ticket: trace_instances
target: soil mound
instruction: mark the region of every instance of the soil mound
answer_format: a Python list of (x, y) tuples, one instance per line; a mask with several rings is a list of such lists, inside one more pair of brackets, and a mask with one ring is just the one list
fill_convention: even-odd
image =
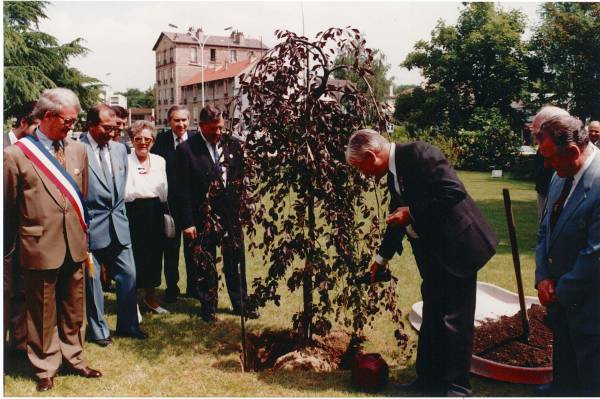
[(307, 370), (321, 372), (333, 371), (339, 369), (350, 369), (355, 356), (360, 350), (360, 344), (365, 340), (342, 331), (334, 331), (324, 337), (316, 336), (310, 341), (306, 341), (297, 335), (288, 330), (266, 330), (259, 334), (249, 333), (247, 337), (247, 368), (256, 371), (269, 369), (278, 370)]

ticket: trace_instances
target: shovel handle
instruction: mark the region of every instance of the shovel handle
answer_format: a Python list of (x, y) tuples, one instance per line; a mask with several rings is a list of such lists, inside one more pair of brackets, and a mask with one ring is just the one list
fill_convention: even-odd
[(504, 204), (512, 253), (513, 261), (517, 283), (519, 303), (521, 311), (521, 316), (523, 331), (523, 340), (527, 342), (529, 332), (529, 328), (526, 305), (525, 302), (519, 255), (514, 217), (510, 196), (509, 189), (505, 188), (503, 190)]

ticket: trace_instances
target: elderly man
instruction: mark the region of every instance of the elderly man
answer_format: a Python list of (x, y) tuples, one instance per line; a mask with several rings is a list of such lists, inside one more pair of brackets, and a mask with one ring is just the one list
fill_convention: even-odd
[(545, 396), (600, 396), (600, 164), (599, 151), (594, 145), (590, 145), (587, 133), (578, 119), (570, 116), (556, 116), (544, 122), (539, 133), (540, 151), (547, 165), (556, 171), (549, 188), (547, 203), (539, 231), (536, 258), (535, 280), (540, 302), (547, 307), (553, 330), (553, 383), (539, 388), (538, 394)]
[(588, 133), (590, 142), (596, 146), (596, 147), (600, 147), (600, 121), (591, 121), (588, 126)]
[(414, 393), (434, 395), (467, 396), (472, 393), (469, 378), (476, 294), (477, 271), (493, 256), (498, 240), (495, 234), (480, 212), (442, 153), (435, 147), (423, 142), (400, 144), (390, 143), (376, 131), (364, 128), (351, 135), (346, 154), (348, 163), (358, 168), (363, 174), (380, 178), (387, 174), (388, 187), (391, 197), (386, 231), (378, 254), (371, 267), (372, 282), (396, 252), (401, 254), (403, 236), (408, 236), (422, 280), (423, 322), (420, 330), (416, 364), (417, 380), (398, 388)]
[[(544, 160), (538, 147), (534, 160), (535, 176), (535, 189), (537, 193), (537, 203), (538, 219), (541, 219), (546, 201), (548, 189), (554, 170), (545, 166)], [(545, 121), (555, 116), (562, 115), (570, 115), (567, 111), (556, 106), (546, 105), (540, 109), (534, 118), (531, 126), (533, 135), (536, 142), (540, 127)]]
[[(101, 104), (91, 108), (87, 115), (88, 131), (82, 135), (81, 142), (86, 143), (90, 181), (86, 202), (90, 215), (90, 248), (96, 265), (104, 264), (107, 268), (109, 276), (116, 282), (117, 310), (116, 335), (141, 339), (146, 338), (146, 334), (139, 329), (137, 311), (135, 266), (132, 252), (130, 232), (124, 201), (128, 162), (125, 145), (111, 141), (117, 128), (115, 112), (108, 106)], [(104, 300), (99, 267), (96, 267), (93, 275), (86, 275), (87, 313), (89, 339), (97, 344), (104, 347), (112, 344), (109, 327), (104, 315)]]
[(25, 297), (27, 305), (27, 354), (36, 374), (38, 391), (45, 391), (53, 388), (53, 380), (63, 359), (70, 370), (83, 377), (92, 378), (101, 377), (101, 373), (86, 366), (83, 356), (84, 282), (84, 263), (88, 255), (86, 215), (83, 201), (88, 183), (86, 147), (66, 137), (77, 118), (80, 106), (77, 96), (68, 89), (58, 88), (44, 91), (32, 114), (41, 120), (39, 127), (32, 135), (28, 135), (4, 150), (4, 215), (5, 231), (19, 251), (19, 262), (24, 274)]
[[(9, 332), (9, 348), (15, 350), (24, 352), (26, 348), (27, 329), (26, 328), (26, 306), (23, 288), (23, 274), (18, 262), (18, 250), (16, 246), (9, 242), (5, 242), (4, 249), (4, 337), (6, 341), (7, 332)], [(17, 111), (16, 118), (16, 122), (11, 130), (4, 135), (4, 149), (26, 135), (31, 134), (35, 131), (41, 121), (32, 114), (36, 101), (26, 103)], [(5, 239), (11, 237), (10, 232), (5, 231), (4, 235)], [(5, 354), (9, 351), (5, 350)]]
[[(179, 277), (179, 258), (181, 242), (181, 230), (179, 223), (175, 198), (176, 175), (175, 164), (175, 151), (178, 146), (193, 136), (193, 132), (188, 132), (189, 120), (189, 111), (185, 106), (175, 105), (168, 110), (167, 116), (170, 129), (157, 135), (155, 144), (150, 151), (165, 158), (168, 184), (170, 188), (168, 194), (168, 201), (176, 223), (175, 238), (165, 238), (164, 259), (164, 272), (166, 283), (165, 301), (171, 303), (176, 302), (180, 292), (178, 287)], [(187, 297), (198, 297), (195, 288), (197, 282), (197, 273), (191, 257), (189, 241), (185, 236), (183, 249), (187, 276)]]
[[(216, 320), (218, 289), (218, 278), (215, 264), (217, 244), (221, 246), (226, 283), (234, 313), (240, 314), (246, 298), (245, 257), (243, 234), (239, 218), (241, 181), (243, 173), (243, 151), (239, 142), (226, 136), (222, 140), (224, 123), (220, 110), (209, 104), (200, 111), (200, 133), (181, 144), (176, 151), (176, 190), (178, 212), (184, 237), (193, 242), (194, 260), (199, 271), (197, 277), (196, 290), (202, 306), (201, 317), (208, 322)], [(257, 312), (244, 312), (246, 317), (254, 318), (258, 317)], [(215, 220), (222, 226), (220, 230), (213, 224)]]

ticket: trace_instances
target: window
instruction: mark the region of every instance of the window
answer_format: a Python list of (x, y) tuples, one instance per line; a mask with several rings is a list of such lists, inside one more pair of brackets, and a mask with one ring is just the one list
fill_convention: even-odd
[(174, 88), (170, 88), (170, 102), (173, 103), (174, 103)]
[(192, 47), (191, 49), (190, 60), (191, 62), (195, 63), (199, 62), (197, 60), (198, 53), (197, 55), (198, 49), (196, 47)]
[(210, 60), (211, 62), (215, 62), (216, 60), (216, 49), (210, 49)]
[(167, 62), (167, 57), (166, 48), (163, 52), (163, 64), (166, 64)]
[(169, 58), (170, 56), (170, 61), (172, 64), (174, 57), (174, 48), (170, 48), (170, 49), (169, 53), (170, 51)]
[(237, 50), (230, 50), (230, 62), (237, 62)]
[(160, 65), (160, 52), (157, 51), (156, 54), (156, 64), (157, 66)]
[(175, 68), (171, 68), (170, 81), (173, 82), (174, 80), (174, 74)]

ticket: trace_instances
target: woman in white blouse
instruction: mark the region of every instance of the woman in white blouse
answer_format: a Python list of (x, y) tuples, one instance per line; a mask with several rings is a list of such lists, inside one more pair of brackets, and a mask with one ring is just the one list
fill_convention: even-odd
[(131, 133), (134, 149), (128, 156), (129, 168), (125, 193), (125, 200), (132, 241), (132, 245), (136, 268), (136, 282), (137, 288), (143, 288), (145, 292), (143, 302), (145, 306), (156, 313), (169, 313), (159, 305), (156, 298), (155, 288), (161, 285), (162, 258), (164, 235), (164, 220), (163, 215), (167, 208), (167, 194), (168, 190), (165, 161), (162, 157), (150, 153), (156, 131), (154, 125), (147, 121), (141, 120), (135, 122), (131, 127)]

